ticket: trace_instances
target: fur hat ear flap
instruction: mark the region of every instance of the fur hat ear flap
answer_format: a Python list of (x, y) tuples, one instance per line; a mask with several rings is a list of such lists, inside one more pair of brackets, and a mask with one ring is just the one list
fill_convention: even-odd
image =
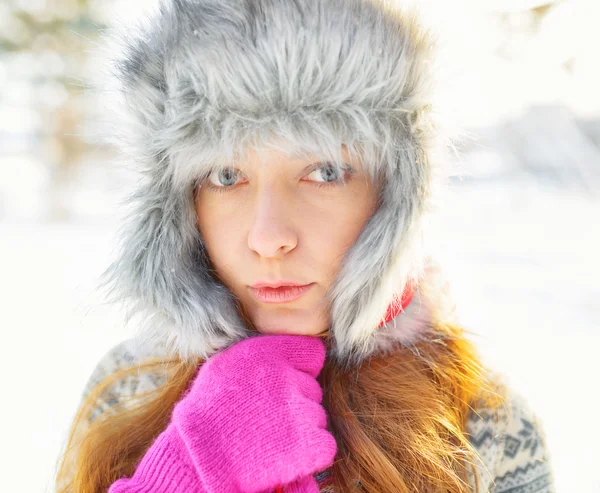
[(156, 177), (138, 189), (131, 199), (137, 204), (120, 233), (122, 242), (120, 255), (101, 276), (101, 287), (108, 288), (109, 302), (125, 302), (127, 323), (135, 313), (143, 315), (136, 338), (142, 346), (159, 347), (184, 359), (199, 357), (206, 358), (220, 348), (251, 334), (239, 316), (236, 302), (231, 292), (212, 275), (212, 269), (196, 224), (196, 218), (190, 203), (193, 199), (191, 189), (188, 194), (172, 194), (169, 178), (165, 176), (160, 179)]

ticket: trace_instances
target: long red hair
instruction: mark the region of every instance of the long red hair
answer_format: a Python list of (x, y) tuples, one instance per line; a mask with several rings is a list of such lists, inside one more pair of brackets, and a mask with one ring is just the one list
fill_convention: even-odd
[[(481, 364), (475, 349), (462, 328), (454, 324), (440, 324), (437, 331), (445, 333), (446, 337), (422, 341), (412, 347), (399, 346), (393, 353), (375, 356), (355, 369), (344, 371), (327, 358), (318, 379), (324, 391), (323, 404), (330, 418), (330, 430), (338, 442), (338, 454), (331, 468), (334, 491), (359, 492), (361, 483), (363, 491), (383, 493), (402, 492), (446, 492), (463, 493), (471, 491), (468, 478), (474, 470), (476, 456), (466, 432), (466, 421), (474, 403), (493, 409), (504, 403), (504, 394), (487, 379), (487, 371)], [(56, 493), (105, 493), (110, 485), (121, 477), (132, 475), (138, 462), (155, 439), (166, 428), (173, 407), (189, 384), (202, 360), (187, 363), (177, 359), (166, 360), (156, 358), (110, 375), (89, 394), (78, 411), (69, 435), (66, 449), (60, 460), (56, 486)], [(90, 422), (92, 412), (112, 385), (139, 372), (160, 373), (166, 376), (165, 383), (153, 391), (124, 399)]]

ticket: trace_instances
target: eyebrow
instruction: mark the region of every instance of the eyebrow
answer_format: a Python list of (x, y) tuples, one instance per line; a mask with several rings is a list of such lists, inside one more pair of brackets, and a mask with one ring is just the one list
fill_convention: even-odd
[[(296, 151), (286, 156), (289, 161), (294, 161), (294, 165), (304, 165), (309, 166), (314, 164), (321, 163), (333, 162), (336, 160), (334, 158), (312, 154), (313, 153), (304, 153), (301, 151)], [(231, 167), (238, 168), (243, 167), (245, 161), (241, 160), (241, 161), (234, 163), (224, 165), (224, 167)], [(348, 160), (342, 159), (340, 163), (349, 162)]]
[[(345, 157), (342, 152), (339, 160), (328, 154), (323, 154), (309, 149), (298, 147), (289, 151), (285, 150), (288, 161), (294, 161), (294, 164), (302, 165), (309, 161), (309, 163), (305, 166), (310, 166), (316, 164), (337, 163), (341, 166), (348, 165), (354, 168), (355, 166), (352, 156)], [(222, 167), (232, 167), (238, 169), (244, 168), (244, 160), (238, 160), (240, 161), (223, 164)]]
[[(301, 147), (297, 147), (290, 151), (288, 155), (290, 159), (299, 160), (309, 160), (330, 161), (335, 158), (326, 154), (318, 153), (310, 149), (303, 148)], [(341, 156), (343, 159), (343, 152)]]
[[(291, 159), (300, 160), (311, 160), (315, 162), (321, 161), (326, 162), (335, 160), (335, 157), (333, 156), (319, 154), (315, 154), (310, 151), (305, 151), (301, 150), (296, 150), (291, 153), (290, 156)], [(343, 155), (340, 155), (342, 161), (347, 161), (347, 159), (344, 159)]]

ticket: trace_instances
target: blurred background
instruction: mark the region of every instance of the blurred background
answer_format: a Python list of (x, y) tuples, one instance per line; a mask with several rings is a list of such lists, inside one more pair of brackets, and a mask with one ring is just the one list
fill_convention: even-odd
[[(468, 133), (455, 158), (458, 168), (431, 224), (432, 243), (447, 272), (464, 323), (487, 363), (503, 373), (526, 396), (545, 427), (559, 492), (600, 491), (598, 406), (598, 348), (600, 344), (599, 266), (600, 238), (600, 71), (598, 64), (600, 2), (594, 1), (504, 0), (500, 1), (414, 0), (426, 18), (441, 31), (455, 62), (448, 97), (457, 102), (456, 120)], [(101, 76), (100, 35), (115, 19), (136, 20), (156, 2), (92, 0), (2, 0), (0, 7), (0, 289), (5, 355), (1, 362), (6, 400), (2, 410), (9, 446), (11, 474), (4, 476), (5, 491), (52, 492), (55, 464), (88, 377), (102, 355), (117, 343), (133, 335), (133, 328), (124, 326), (119, 309), (105, 305), (94, 284), (114, 253), (121, 212), (120, 201), (131, 191), (136, 179), (115, 157), (115, 151), (88, 138), (103, 102), (88, 86)]]

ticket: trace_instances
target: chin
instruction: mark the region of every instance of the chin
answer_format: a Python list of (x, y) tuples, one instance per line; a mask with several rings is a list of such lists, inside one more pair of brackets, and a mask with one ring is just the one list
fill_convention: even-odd
[(328, 330), (328, 325), (317, 317), (311, 316), (309, 313), (297, 312), (274, 314), (258, 314), (252, 321), (255, 328), (259, 333), (268, 334), (312, 335), (311, 336), (321, 335)]
[(299, 335), (311, 335), (301, 330), (298, 330), (292, 327), (291, 328), (273, 327), (257, 327), (258, 332), (265, 334), (276, 334)]
[(276, 326), (257, 326), (256, 329), (259, 332), (263, 334), (277, 334), (300, 335), (306, 335), (315, 336), (323, 333), (325, 329), (317, 328), (305, 329), (292, 324), (288, 327)]

